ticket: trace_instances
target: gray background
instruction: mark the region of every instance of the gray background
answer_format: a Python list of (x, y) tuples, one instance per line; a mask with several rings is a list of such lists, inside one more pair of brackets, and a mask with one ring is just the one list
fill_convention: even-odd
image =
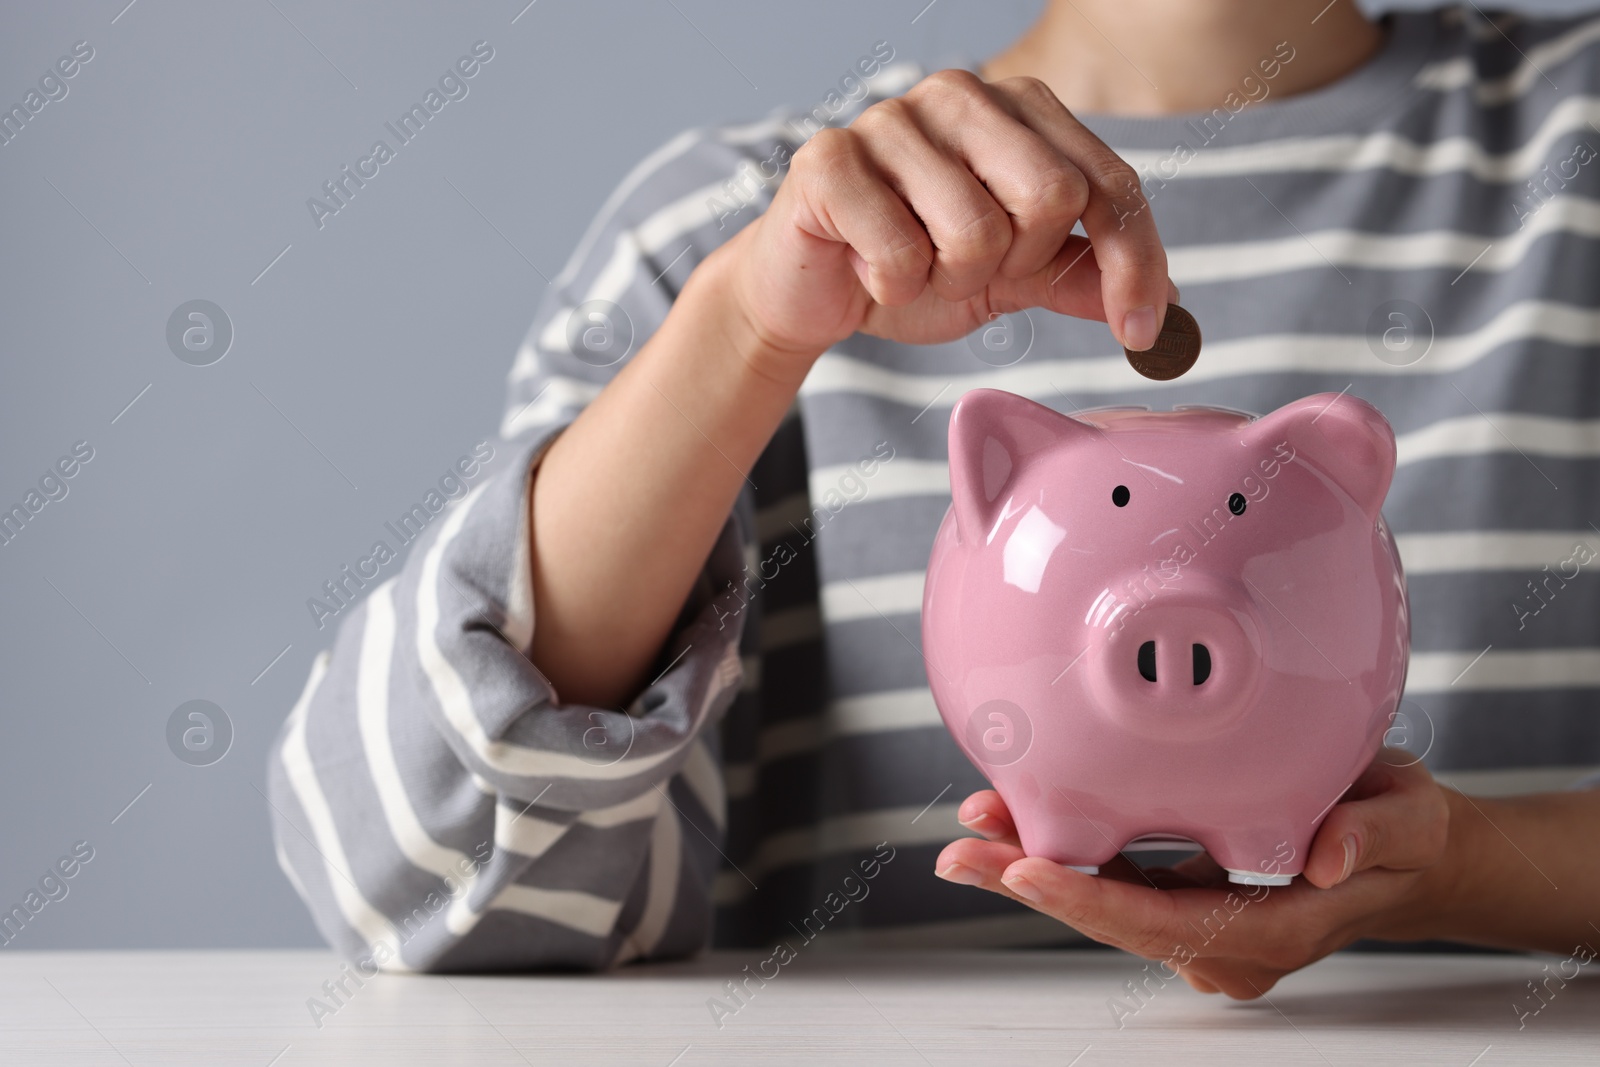
[[(318, 631), (304, 603), (480, 440), (494, 441), (504, 376), (537, 300), (611, 187), (645, 153), (687, 126), (759, 117), (778, 105), (814, 105), (877, 39), (929, 64), (995, 51), (1029, 23), (1041, 1), (824, 0), (758, 5), (742, 0), (473, 0), (446, 4), (148, 0), (42, 5), (7, 1), (0, 9), (0, 103), (9, 109), (74, 42), (88, 40), (96, 55), (0, 154), (0, 511), (12, 506), (75, 441), (88, 440), (96, 455), (0, 554), (0, 912), (9, 911), (75, 841), (89, 840), (96, 855), (10, 948), (303, 946), (321, 942), (272, 855), (263, 780), (266, 750), (334, 626)], [(304, 203), (370, 144), (480, 38), (496, 53), (456, 100), (319, 231)], [(231, 318), (236, 336), (225, 359), (201, 368), (178, 361), (165, 343), (168, 315), (189, 299), (214, 300)], [(166, 744), (168, 716), (192, 698), (218, 703), (234, 725), (232, 750), (209, 767), (181, 763)], [(1527, 6), (1574, 11), (1573, 1)]]

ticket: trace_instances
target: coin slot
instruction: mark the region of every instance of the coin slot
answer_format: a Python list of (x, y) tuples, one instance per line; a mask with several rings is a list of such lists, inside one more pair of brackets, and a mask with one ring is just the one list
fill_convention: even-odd
[(1156, 646), (1154, 640), (1144, 642), (1138, 650), (1137, 663), (1139, 672), (1144, 679), (1153, 683), (1157, 681), (1156, 664)]

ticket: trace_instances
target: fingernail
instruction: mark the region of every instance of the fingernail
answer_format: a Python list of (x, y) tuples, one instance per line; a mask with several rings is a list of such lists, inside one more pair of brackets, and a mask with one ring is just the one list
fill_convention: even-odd
[(1158, 334), (1156, 311), (1154, 305), (1146, 305), (1129, 312), (1125, 316), (1123, 326), (1123, 343), (1125, 348), (1136, 351), (1145, 351), (1155, 344)]
[(1336, 884), (1341, 883), (1349, 877), (1353, 870), (1358, 854), (1359, 848), (1357, 838), (1351, 833), (1342, 839), (1342, 844), (1344, 855), (1344, 866)]
[(1018, 896), (1031, 902), (1038, 903), (1042, 898), (1042, 893), (1036, 885), (1021, 875), (1003, 879), (1004, 885)]
[(958, 820), (962, 826), (988, 837), (992, 828), (985, 827), (985, 824), (993, 821), (990, 815), (985, 812), (981, 812), (970, 820)]
[(1179, 303), (1181, 294), (1176, 284), (1169, 279), (1168, 300), (1169, 303)]
[(936, 871), (936, 875), (942, 879), (958, 884), (973, 886), (980, 886), (984, 883), (984, 879), (980, 872), (959, 863), (953, 863), (940, 870)]

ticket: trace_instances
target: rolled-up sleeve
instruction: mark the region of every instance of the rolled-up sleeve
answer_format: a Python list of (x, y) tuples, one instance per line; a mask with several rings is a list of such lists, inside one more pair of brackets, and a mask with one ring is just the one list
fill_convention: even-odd
[(606, 967), (627, 959), (691, 954), (710, 939), (711, 891), (726, 813), (715, 724), (739, 691), (743, 618), (736, 599), (752, 520), (748, 499), (730, 517), (656, 665), (657, 676), (623, 708), (566, 704), (527, 656), (539, 615), (532, 591), (528, 545), (529, 485), (546, 449), (622, 364), (571, 351), (566, 326), (578, 306), (614, 309), (635, 349), (663, 319), (682, 279), (731, 228), (718, 233), (712, 214), (688, 211), (708, 178), (741, 158), (723, 143), (701, 152), (689, 135), (645, 181), (630, 178), (549, 290), (511, 372), (501, 439), (509, 462), (439, 514), (411, 546), (399, 573), (343, 613), (333, 647), (320, 655), (270, 754), (268, 793), (279, 861), (327, 940), (362, 970), (473, 970)]

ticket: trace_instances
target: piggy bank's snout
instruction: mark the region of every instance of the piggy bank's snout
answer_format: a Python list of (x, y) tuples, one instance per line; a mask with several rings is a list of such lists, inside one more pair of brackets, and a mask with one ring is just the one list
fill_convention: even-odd
[(1261, 683), (1263, 658), (1262, 630), (1250, 600), (1230, 583), (1189, 575), (1190, 583), (1183, 589), (1166, 589), (1146, 603), (1110, 621), (1100, 633), (1091, 668), (1093, 692), (1103, 712), (1129, 723), (1146, 722), (1167, 731), (1184, 721), (1201, 731), (1222, 727), (1251, 706)]

